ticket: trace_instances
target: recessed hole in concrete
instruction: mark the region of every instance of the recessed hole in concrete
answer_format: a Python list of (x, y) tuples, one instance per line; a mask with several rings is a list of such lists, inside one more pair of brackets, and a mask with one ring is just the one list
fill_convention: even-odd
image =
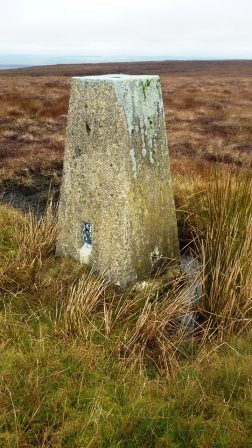
[(81, 150), (79, 146), (76, 146), (74, 151), (74, 155), (73, 158), (75, 158), (80, 157), (81, 153)]
[(79, 251), (80, 261), (86, 265), (90, 265), (92, 252), (92, 226), (90, 223), (86, 222), (81, 222), (81, 227), (83, 244)]
[(91, 128), (88, 122), (86, 120), (86, 129), (88, 134), (90, 134), (91, 130)]
[(82, 234), (83, 243), (85, 246), (89, 246), (92, 247), (92, 227), (91, 223), (86, 222), (82, 222), (81, 224)]

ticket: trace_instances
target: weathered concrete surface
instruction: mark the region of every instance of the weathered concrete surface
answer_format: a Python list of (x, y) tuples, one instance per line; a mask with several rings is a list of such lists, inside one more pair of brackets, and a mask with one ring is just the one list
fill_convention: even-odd
[(162, 97), (159, 76), (109, 75), (77, 78), (73, 78), (71, 90), (64, 164), (64, 171), (59, 213), (59, 234), (57, 244), (57, 253), (63, 255), (69, 255), (90, 265), (94, 265), (99, 272), (104, 272), (111, 281), (123, 287), (132, 284), (150, 274), (160, 257), (173, 258), (178, 255), (177, 225), (175, 216)]

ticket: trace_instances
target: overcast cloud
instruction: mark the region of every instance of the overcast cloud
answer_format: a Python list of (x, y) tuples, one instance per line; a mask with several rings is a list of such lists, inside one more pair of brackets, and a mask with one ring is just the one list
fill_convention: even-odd
[(119, 56), (165, 56), (173, 58), (252, 58), (252, 0), (89, 0), (0, 0), (1, 11), (0, 22), (0, 54), (39, 54)]

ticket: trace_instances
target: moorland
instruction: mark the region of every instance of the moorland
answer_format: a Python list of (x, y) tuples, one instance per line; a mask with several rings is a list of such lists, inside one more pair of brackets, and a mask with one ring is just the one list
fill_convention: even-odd
[[(252, 61), (200, 62), (171, 62), (162, 62), (36, 67), (3, 71), (0, 76), (0, 190), (2, 197), (0, 211), (0, 447), (36, 447), (71, 448), (93, 447), (246, 448), (252, 445), (252, 364), (251, 360), (252, 350), (252, 227)], [(71, 76), (119, 72), (160, 74), (163, 94), (181, 250), (190, 252), (198, 260), (199, 268), (195, 282), (201, 282), (202, 295), (193, 308), (195, 326), (180, 325), (192, 310), (188, 301), (188, 288), (195, 287), (185, 273), (178, 270), (172, 275), (152, 278), (145, 288), (120, 291), (104, 279), (72, 260), (56, 258), (55, 241), (57, 233), (57, 199), (61, 183), (68, 102)]]

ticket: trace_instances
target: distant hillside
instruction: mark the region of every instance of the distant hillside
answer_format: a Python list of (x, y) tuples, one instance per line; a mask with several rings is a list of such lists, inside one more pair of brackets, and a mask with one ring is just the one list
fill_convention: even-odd
[(18, 69), (22, 68), (27, 67), (26, 65), (16, 64), (0, 64), (0, 70), (7, 70)]
[(0, 76), (18, 75), (37, 76), (46, 76), (50, 75), (55, 76), (72, 76), (95, 75), (110, 73), (146, 74), (158, 73), (159, 74), (174, 75), (178, 74), (187, 76), (204, 75), (204, 74), (213, 75), (252, 76), (252, 60), (236, 61), (228, 60), (230, 61), (181, 61), (125, 62), (89, 64), (66, 64), (29, 67), (0, 71)]

